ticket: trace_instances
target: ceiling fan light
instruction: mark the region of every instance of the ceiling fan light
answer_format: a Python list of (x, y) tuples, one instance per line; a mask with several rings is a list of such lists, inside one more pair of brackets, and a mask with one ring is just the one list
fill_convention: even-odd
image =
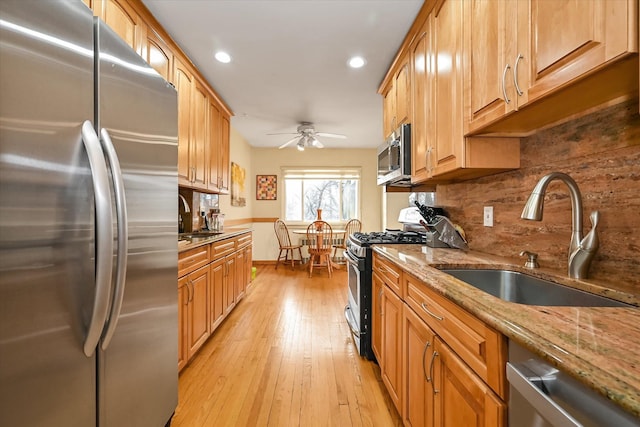
[(300, 151), (304, 151), (305, 149), (305, 137), (301, 137), (298, 141), (296, 145), (296, 148)]
[(310, 144), (315, 147), (316, 147), (321, 143), (314, 137), (310, 137)]

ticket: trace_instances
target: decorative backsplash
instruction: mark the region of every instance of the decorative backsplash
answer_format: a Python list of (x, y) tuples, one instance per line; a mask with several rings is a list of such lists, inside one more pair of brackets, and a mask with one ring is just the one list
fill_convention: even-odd
[(201, 213), (209, 214), (213, 210), (219, 210), (219, 195), (202, 193), (187, 188), (179, 187), (179, 193), (189, 202), (190, 212), (184, 212), (182, 206), (180, 206), (179, 211), (185, 225), (185, 232), (191, 232), (200, 230), (202, 227)]
[[(589, 215), (592, 210), (600, 210), (600, 222), (598, 226), (600, 246), (590, 268), (590, 278), (618, 290), (640, 295), (640, 117), (636, 99), (540, 132), (521, 140), (521, 169), (465, 182), (437, 186), (437, 204), (446, 208), (451, 218), (464, 227), (471, 249), (513, 258), (524, 265), (525, 259), (517, 259), (522, 249), (538, 253), (540, 265), (566, 274), (571, 228), (571, 207), (568, 190), (564, 184), (554, 181), (549, 185), (544, 205), (543, 220), (539, 222), (519, 219), (523, 206), (538, 180), (547, 173), (558, 171), (567, 173), (577, 182), (583, 198), (583, 235), (591, 229)], [(494, 206), (494, 227), (483, 227), (483, 206)]]

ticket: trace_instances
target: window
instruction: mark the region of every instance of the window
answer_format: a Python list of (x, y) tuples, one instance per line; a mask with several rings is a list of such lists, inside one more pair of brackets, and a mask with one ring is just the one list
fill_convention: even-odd
[(322, 209), (322, 219), (328, 222), (344, 222), (350, 219), (359, 217), (360, 195), (360, 168), (342, 168), (338, 169), (318, 168), (283, 168), (282, 173), (284, 181), (284, 204), (285, 220), (292, 222), (309, 222), (316, 219), (318, 209)]

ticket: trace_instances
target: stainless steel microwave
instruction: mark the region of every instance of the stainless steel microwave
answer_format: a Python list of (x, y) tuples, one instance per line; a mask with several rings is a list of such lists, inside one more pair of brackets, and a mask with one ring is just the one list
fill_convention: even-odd
[(377, 152), (378, 162), (377, 185), (411, 186), (411, 128), (410, 124), (403, 124), (393, 132), (389, 138), (383, 144), (379, 146)]

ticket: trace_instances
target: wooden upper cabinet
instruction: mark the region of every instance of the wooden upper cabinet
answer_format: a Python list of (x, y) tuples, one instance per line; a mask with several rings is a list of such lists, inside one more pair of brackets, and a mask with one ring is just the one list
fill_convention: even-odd
[(399, 68), (396, 74), (394, 83), (395, 91), (395, 111), (396, 121), (395, 126), (396, 128), (402, 124), (410, 122), (411, 106), (411, 96), (410, 92), (411, 86), (411, 75), (409, 59), (407, 54), (400, 64)]
[(167, 81), (172, 81), (173, 63), (173, 54), (163, 40), (150, 27), (146, 34), (146, 45), (143, 49), (143, 56), (149, 65), (153, 68)]
[(468, 9), (465, 14), (465, 55), (468, 63), (465, 73), (465, 87), (469, 94), (465, 108), (465, 134), (527, 134), (540, 128), (619, 98), (634, 96), (638, 89), (638, 56), (638, 37), (638, 0), (568, 0), (549, 2), (538, 0), (525, 0), (513, 2), (492, 0), (472, 0), (465, 3)]
[[(465, 18), (465, 49), (467, 64), (465, 68), (465, 79), (467, 90), (465, 126), (465, 133), (471, 132), (499, 118), (516, 109), (518, 101), (514, 81), (514, 75), (516, 64), (516, 38), (513, 32), (513, 25), (516, 21), (516, 7), (518, 2), (504, 1), (469, 0), (466, 5)], [(518, 58), (519, 66), (523, 58)]]
[(194, 78), (189, 70), (182, 63), (178, 58), (175, 57), (173, 79), (177, 91), (178, 101), (178, 176), (179, 184), (190, 186), (192, 182), (193, 171), (190, 162), (190, 157), (192, 140), (191, 136), (192, 94), (194, 82)]
[(429, 177), (430, 172), (427, 158), (434, 141), (433, 116), (434, 111), (432, 103), (432, 98), (434, 78), (431, 59), (432, 49), (431, 16), (429, 16), (417, 37), (411, 45), (411, 98), (413, 103), (411, 125), (412, 172), (411, 170), (412, 182), (417, 183), (424, 181)]
[(220, 150), (221, 138), (221, 113), (217, 103), (213, 99), (209, 99), (209, 137), (211, 146), (209, 152), (209, 170), (208, 189), (214, 191), (218, 191), (221, 185), (221, 162), (222, 162)]
[(518, 54), (523, 55), (523, 62), (516, 77), (523, 91), (521, 104), (535, 100), (610, 61), (629, 53), (638, 51), (638, 25), (637, 21), (638, 5), (637, 0), (579, 0), (556, 2), (552, 4), (539, 0), (518, 2)]
[(387, 138), (391, 134), (395, 128), (396, 119), (395, 114), (395, 104), (396, 100), (394, 83), (392, 80), (387, 89), (382, 93), (383, 99), (383, 138)]
[(191, 120), (192, 134), (192, 146), (190, 156), (190, 163), (193, 169), (192, 186), (196, 188), (207, 189), (209, 158), (208, 160), (209, 151), (208, 112), (209, 102), (207, 93), (205, 87), (197, 80), (195, 80), (192, 96), (192, 115)]
[(448, 0), (443, 3), (440, 8), (434, 11), (434, 28), (435, 96), (437, 108), (435, 114), (435, 152), (431, 154), (433, 165), (433, 176), (437, 175), (463, 167), (463, 134), (462, 130), (463, 116), (463, 73), (462, 53), (463, 17), (463, 9), (465, 2), (453, 0)]
[(142, 33), (146, 27), (133, 7), (125, 0), (94, 0), (94, 13), (104, 21), (112, 29), (133, 49), (140, 54), (142, 54)]
[(220, 193), (228, 194), (230, 189), (230, 118), (226, 113), (222, 113), (221, 118), (221, 130), (219, 150), (221, 156), (219, 166), (220, 181), (219, 190)]

